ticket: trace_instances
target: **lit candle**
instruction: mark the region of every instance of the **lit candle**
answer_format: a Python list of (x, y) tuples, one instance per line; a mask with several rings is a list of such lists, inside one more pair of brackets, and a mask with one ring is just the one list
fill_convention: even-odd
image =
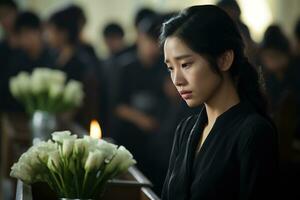
[(98, 124), (97, 120), (92, 120), (90, 126), (90, 136), (93, 138), (97, 139), (101, 139), (102, 137), (102, 133), (99, 123)]

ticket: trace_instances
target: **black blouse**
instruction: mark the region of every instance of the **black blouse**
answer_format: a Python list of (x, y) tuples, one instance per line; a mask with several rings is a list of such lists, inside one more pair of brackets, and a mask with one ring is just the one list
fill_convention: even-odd
[(246, 200), (275, 199), (278, 165), (278, 145), (276, 132), (268, 121), (257, 113), (247, 103), (240, 103), (232, 107), (217, 118), (214, 125), (198, 153), (195, 153), (201, 135), (204, 127), (207, 121), (207, 114), (204, 106), (200, 114), (189, 117), (180, 123), (176, 130), (173, 147), (168, 170), (162, 194), (162, 200)]

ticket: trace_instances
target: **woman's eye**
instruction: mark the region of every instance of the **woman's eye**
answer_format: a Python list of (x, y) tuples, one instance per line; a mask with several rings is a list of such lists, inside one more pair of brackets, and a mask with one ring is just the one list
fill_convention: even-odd
[(173, 67), (167, 67), (168, 71), (171, 72), (173, 71)]
[(182, 66), (182, 68), (184, 68), (188, 67), (192, 65), (192, 63), (184, 63), (180, 66)]

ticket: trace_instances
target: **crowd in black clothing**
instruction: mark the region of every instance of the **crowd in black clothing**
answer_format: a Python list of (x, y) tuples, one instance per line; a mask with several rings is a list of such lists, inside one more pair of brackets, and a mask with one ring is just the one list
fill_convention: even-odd
[[(131, 151), (137, 161), (137, 165), (154, 184), (156, 193), (160, 193), (167, 168), (175, 130), (178, 123), (187, 116), (197, 111), (188, 108), (178, 94), (170, 79), (163, 61), (161, 50), (158, 42), (161, 23), (173, 14), (161, 14), (149, 9), (143, 9), (138, 12), (134, 21), (137, 38), (134, 45), (128, 47), (124, 39), (125, 32), (120, 25), (114, 22), (107, 24), (102, 34), (110, 54), (108, 58), (104, 60), (99, 59), (92, 46), (82, 39), (82, 31), (86, 22), (86, 18), (82, 9), (74, 4), (53, 13), (45, 23), (40, 21), (39, 16), (29, 11), (21, 12), (11, 0), (0, 4), (0, 22), (5, 34), (0, 44), (0, 112), (23, 112), (22, 106), (12, 98), (8, 88), (9, 78), (21, 71), (30, 71), (38, 67), (46, 67), (60, 69), (67, 74), (68, 79), (76, 79), (83, 83), (86, 96), (83, 105), (73, 117), (79, 123), (87, 129), (91, 120), (95, 118), (99, 120), (104, 130), (104, 136), (112, 138), (117, 143), (123, 145)], [(265, 82), (266, 94), (270, 102), (270, 113), (277, 127), (280, 138), (282, 160), (289, 162), (293, 160), (296, 144), (294, 141), (300, 138), (300, 82), (298, 77), (300, 73), (300, 20), (295, 30), (297, 41), (294, 52), (289, 41), (279, 26), (273, 25), (268, 28), (260, 45), (256, 44), (251, 38), (248, 28), (240, 19), (241, 11), (235, 1), (220, 1), (219, 6), (229, 13), (238, 25), (246, 45), (246, 52), (252, 63), (262, 72)]]

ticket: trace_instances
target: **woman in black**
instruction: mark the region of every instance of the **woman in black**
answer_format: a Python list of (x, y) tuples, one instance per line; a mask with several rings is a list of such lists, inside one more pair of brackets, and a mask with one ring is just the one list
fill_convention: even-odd
[(173, 82), (182, 97), (190, 107), (202, 107), (200, 114), (187, 118), (180, 123), (176, 131), (169, 167), (162, 194), (162, 200), (242, 200), (275, 199), (278, 159), (277, 135), (265, 112), (266, 105), (261, 93), (257, 73), (248, 61), (243, 52), (244, 45), (235, 24), (225, 12), (215, 6), (206, 5), (190, 7), (164, 23), (161, 35), (165, 58)]

